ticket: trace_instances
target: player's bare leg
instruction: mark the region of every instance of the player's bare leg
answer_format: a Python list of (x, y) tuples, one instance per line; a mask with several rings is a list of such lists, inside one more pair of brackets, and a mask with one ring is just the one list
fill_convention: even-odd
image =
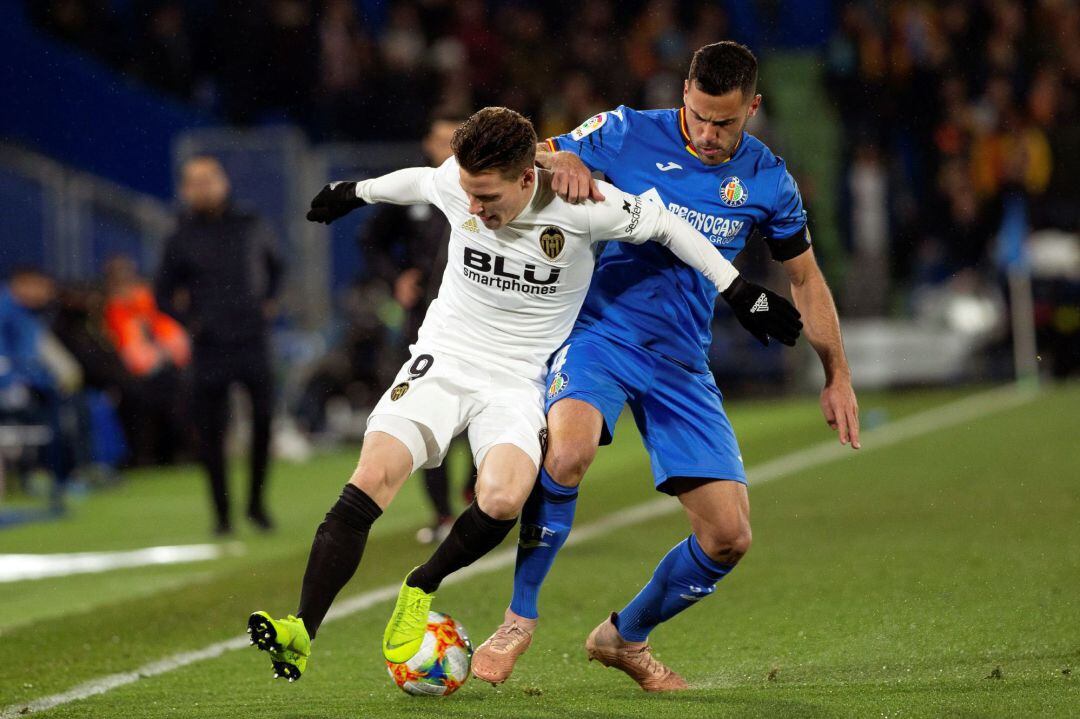
[(450, 534), (435, 551), (430, 559), (411, 573), (407, 583), (432, 593), (446, 576), (478, 559), (499, 544), (513, 526), (535, 482), (536, 466), (533, 460), (523, 449), (511, 444), (497, 444), (488, 451), (481, 464), (478, 474), (475, 500), (455, 522)]
[(476, 485), (476, 500), (482, 510), (496, 519), (516, 519), (520, 512), (534, 485), (537, 469), (535, 462), (523, 449), (511, 444), (499, 444), (491, 448), (482, 462)]
[(302, 585), (298, 615), (277, 619), (262, 611), (251, 614), (248, 625), (253, 645), (270, 653), (275, 676), (293, 681), (305, 672), (314, 637), (336, 595), (353, 575), (360, 562), (370, 527), (391, 501), (412, 471), (414, 459), (406, 445), (396, 438), (383, 432), (371, 432), (366, 436), (357, 467), (338, 500), (330, 510), (315, 535)]
[(675, 479), (672, 488), (683, 505), (693, 530), (691, 537), (677, 545), (661, 562), (649, 583), (623, 611), (612, 614), (591, 633), (585, 644), (590, 659), (625, 672), (647, 691), (668, 691), (684, 689), (688, 686), (683, 678), (652, 656), (646, 637), (652, 629), (712, 593), (716, 581), (726, 575), (749, 549), (751, 538), (748, 497), (745, 485), (739, 482)]
[(365, 437), (357, 467), (350, 478), (349, 483), (368, 494), (384, 511), (411, 474), (413, 466), (413, 458), (408, 448), (402, 441), (391, 435), (384, 432), (375, 431), (368, 433)]
[(677, 495), (685, 510), (695, 537), (707, 556), (718, 563), (735, 566), (749, 550), (752, 538), (747, 485), (736, 481), (717, 481), (683, 480), (683, 487), (676, 489)]
[(490, 449), (481, 463), (476, 490), (476, 500), (459, 516), (447, 537), (425, 563), (412, 571), (403, 584), (397, 604), (384, 633), (384, 655), (389, 662), (399, 663), (408, 661), (421, 645), (431, 602), (441, 581), (457, 570), (469, 565), (499, 545), (513, 527), (534, 483), (537, 469), (533, 458), (522, 449), (512, 444), (498, 444)]
[(597, 453), (603, 428), (603, 416), (597, 408), (587, 402), (570, 397), (555, 403), (548, 413), (548, 446), (544, 461), (544, 467), (559, 485), (570, 488), (578, 487)]
[(598, 409), (585, 402), (568, 397), (554, 404), (548, 414), (548, 447), (543, 466), (547, 479), (570, 491), (554, 497), (550, 490), (545, 498), (544, 477), (536, 485), (523, 513), (515, 581), (514, 599), (504, 615), (504, 621), (474, 653), (473, 675), (495, 685), (509, 679), (517, 660), (530, 646), (537, 624), (536, 597), (559, 548), (566, 538), (572, 519), (574, 493), (596, 454), (604, 420)]

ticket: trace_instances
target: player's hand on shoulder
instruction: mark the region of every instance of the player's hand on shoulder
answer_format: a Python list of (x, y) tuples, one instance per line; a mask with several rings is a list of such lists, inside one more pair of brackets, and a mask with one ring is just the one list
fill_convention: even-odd
[(588, 199), (599, 202), (605, 199), (587, 166), (583, 162), (576, 154), (566, 151), (554, 152), (551, 168), (553, 174), (552, 183), (553, 190), (563, 199), (575, 205)]
[(325, 224), (329, 224), (355, 209), (363, 206), (367, 203), (356, 195), (357, 182), (333, 182), (324, 186), (311, 202), (310, 208), (306, 215), (307, 220)]
[(799, 312), (787, 299), (765, 287), (747, 281), (741, 277), (736, 277), (732, 284), (720, 294), (730, 306), (741, 325), (764, 345), (768, 346), (770, 337), (788, 346), (794, 346), (802, 328), (801, 316)]

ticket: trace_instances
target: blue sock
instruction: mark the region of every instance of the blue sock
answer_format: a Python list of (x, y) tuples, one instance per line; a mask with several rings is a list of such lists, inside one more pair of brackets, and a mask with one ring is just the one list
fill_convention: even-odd
[(674, 547), (658, 564), (650, 581), (639, 593), (616, 617), (616, 626), (621, 636), (628, 641), (645, 641), (652, 629), (712, 593), (716, 583), (730, 572), (733, 566), (720, 564), (708, 557), (698, 543), (695, 536), (691, 535)]
[(514, 592), (510, 607), (513, 612), (527, 618), (538, 618), (537, 606), (539, 590), (553, 563), (556, 555), (568, 537), (573, 521), (578, 493), (577, 488), (564, 487), (553, 480), (546, 470), (542, 468), (537, 483), (522, 511), (520, 533), (514, 579)]

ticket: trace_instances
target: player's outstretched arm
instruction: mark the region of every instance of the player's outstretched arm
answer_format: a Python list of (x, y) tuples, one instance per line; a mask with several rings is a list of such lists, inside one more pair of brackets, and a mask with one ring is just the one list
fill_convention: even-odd
[(858, 406), (851, 379), (851, 372), (845, 356), (836, 307), (831, 293), (816, 261), (812, 247), (783, 263), (791, 282), (792, 295), (806, 322), (805, 335), (821, 359), (827, 382), (820, 395), (822, 412), (829, 426), (838, 432), (840, 442), (856, 449), (860, 449)]
[(700, 272), (715, 285), (744, 328), (767, 346), (770, 336), (788, 346), (793, 346), (802, 328), (799, 312), (784, 298), (768, 289), (742, 279), (733, 265), (702, 235), (683, 219), (652, 203), (644, 201), (640, 196), (630, 196), (606, 184), (611, 200), (592, 206), (593, 240), (615, 239), (637, 243), (651, 240), (663, 244), (681, 261)]
[(312, 200), (306, 218), (310, 221), (329, 224), (358, 208), (370, 203), (383, 202), (393, 204), (419, 204), (432, 202), (431, 196), (435, 168), (406, 168), (383, 176), (357, 182), (346, 181), (327, 184)]

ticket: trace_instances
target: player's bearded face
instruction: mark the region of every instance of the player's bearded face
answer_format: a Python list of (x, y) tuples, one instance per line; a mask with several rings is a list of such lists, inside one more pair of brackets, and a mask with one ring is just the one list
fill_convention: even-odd
[(761, 101), (760, 94), (746, 98), (740, 89), (717, 96), (708, 94), (699, 89), (696, 84), (687, 82), (684, 86), (684, 99), (686, 121), (692, 144), (704, 164), (719, 164), (728, 160), (735, 152), (747, 122), (757, 111)]
[(477, 216), (489, 230), (496, 230), (510, 222), (519, 215), (531, 199), (536, 179), (534, 168), (525, 169), (520, 175), (510, 176), (497, 171), (484, 171), (474, 175), (459, 167), (459, 181), (470, 202), (469, 212)]

